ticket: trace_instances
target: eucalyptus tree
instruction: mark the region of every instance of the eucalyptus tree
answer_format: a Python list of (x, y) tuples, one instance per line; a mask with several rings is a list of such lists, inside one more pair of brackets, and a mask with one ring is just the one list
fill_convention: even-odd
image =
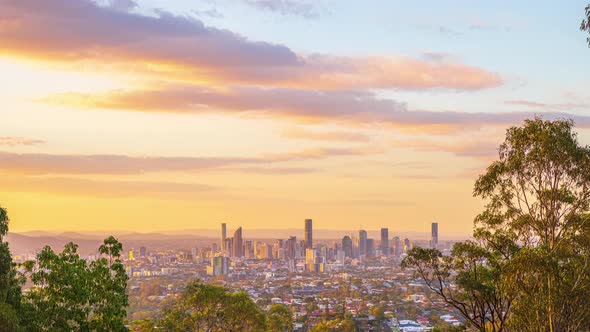
[[(587, 5), (585, 8), (585, 16), (584, 14), (585, 20), (584, 18), (581, 24), (580, 29), (581, 30), (590, 33), (590, 5)], [(590, 47), (590, 36), (589, 38), (588, 36), (587, 41)]]
[(243, 292), (231, 293), (228, 289), (218, 286), (204, 284), (197, 280), (188, 285), (182, 295), (164, 312), (164, 316), (154, 322), (155, 328), (161, 331), (205, 331), (212, 332), (233, 331), (254, 332), (265, 331), (267, 327), (266, 315), (251, 299), (247, 293)]
[(4, 237), (8, 233), (9, 227), (9, 218), (6, 210), (0, 207), (0, 332), (4, 332), (19, 331), (20, 327), (20, 320), (18, 314), (20, 310), (21, 294), (21, 288), (23, 281), (22, 277), (17, 271), (10, 252), (8, 243), (4, 241)]
[(126, 312), (125, 308), (128, 304), (126, 288), (128, 278), (123, 265), (120, 260), (122, 245), (113, 237), (108, 237), (99, 248), (100, 258), (89, 263), (79, 255), (77, 245), (71, 242), (65, 245), (64, 250), (60, 253), (54, 252), (52, 248), (47, 246), (38, 254), (36, 262), (28, 262), (29, 277), (34, 287), (24, 295), (23, 304), (25, 315), (24, 323), (28, 331), (111, 331), (115, 332), (128, 330), (125, 326)]
[(475, 183), (474, 195), (486, 200), (485, 208), (475, 219), (474, 240), (456, 245), (450, 257), (442, 257), (438, 251), (421, 249), (411, 252), (404, 262), (404, 266), (414, 268), (446, 302), (456, 307), (467, 320), (480, 330), (545, 331), (577, 331), (590, 329), (590, 314), (587, 309), (590, 293), (590, 148), (579, 143), (571, 120), (546, 121), (536, 118), (526, 121), (522, 127), (513, 127), (507, 130), (505, 141), (499, 147), (499, 159), (491, 164)]

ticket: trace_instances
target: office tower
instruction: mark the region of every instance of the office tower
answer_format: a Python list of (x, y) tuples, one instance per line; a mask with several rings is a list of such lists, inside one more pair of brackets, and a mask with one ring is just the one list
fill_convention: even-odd
[(256, 257), (255, 253), (255, 249), (251, 240), (246, 240), (244, 245), (245, 249), (243, 253), (245, 257), (250, 259)]
[(375, 252), (374, 239), (367, 239), (366, 242), (366, 251), (365, 256), (368, 257), (373, 257)]
[(226, 251), (227, 250), (226, 245), (226, 238), (227, 232), (226, 223), (222, 223), (221, 226), (221, 249), (222, 251)]
[(297, 240), (295, 236), (291, 236), (287, 241), (287, 258), (290, 259), (294, 259), (296, 258), (297, 244)]
[(233, 257), (238, 258), (244, 257), (243, 256), (243, 246), (242, 231), (242, 227), (240, 227), (234, 232), (233, 241)]
[(128, 259), (130, 260), (134, 260), (134, 253), (133, 249), (131, 250), (130, 250), (128, 254), (129, 254)]
[(223, 252), (224, 254), (229, 256), (233, 256), (233, 238), (230, 237), (225, 239), (225, 244)]
[(381, 242), (380, 247), (381, 245), (382, 254), (385, 256), (389, 256), (390, 249), (389, 244), (389, 235), (388, 228), (381, 228)]
[(305, 250), (305, 263), (306, 261), (305, 267), (306, 271), (314, 273), (322, 272), (320, 271), (324, 269), (319, 267), (321, 265), (320, 261), (320, 256), (319, 258), (318, 253), (315, 249), (309, 248)]
[(313, 248), (313, 236), (312, 219), (306, 219), (305, 222), (305, 249), (309, 249)]
[(229, 270), (229, 258), (220, 256), (216, 256), (211, 258), (211, 265), (207, 268), (207, 272), (208, 274), (213, 276), (224, 275), (228, 274)]
[(358, 246), (359, 250), (359, 255), (364, 256), (362, 255), (366, 255), (367, 250), (367, 232), (364, 230), (359, 230), (359, 242)]
[(403, 247), (402, 247), (400, 239), (397, 235), (396, 237), (393, 238), (393, 245), (394, 249), (393, 254), (397, 257), (399, 257), (401, 255)]
[(140, 249), (140, 257), (147, 257), (147, 248), (145, 246), (141, 246)]
[(273, 247), (270, 245), (266, 243), (262, 243), (260, 247), (260, 256), (257, 258), (264, 259), (271, 259), (273, 258), (273, 254), (272, 251)]
[(310, 248), (306, 249), (306, 253), (305, 258), (306, 256), (306, 264), (315, 264), (316, 260), (317, 252), (315, 249), (308, 249)]
[(405, 239), (404, 240), (404, 252), (406, 252), (410, 250), (411, 248), (411, 244), (409, 239), (407, 238)]
[(353, 257), (353, 243), (352, 239), (348, 236), (344, 236), (342, 240), (342, 249), (344, 252), (345, 257)]
[(433, 222), (431, 226), (431, 247), (436, 249), (438, 246), (438, 224), (437, 222)]

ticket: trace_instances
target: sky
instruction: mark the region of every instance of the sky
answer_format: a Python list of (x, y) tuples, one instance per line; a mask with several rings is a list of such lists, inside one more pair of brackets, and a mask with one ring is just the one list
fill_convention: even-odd
[(538, 114), (546, 119), (573, 118), (582, 144), (590, 143), (590, 94), (587, 89), (590, 66), (586, 35), (578, 29), (584, 13), (584, 1), (525, 1), (263, 0), (0, 0), (0, 205), (9, 211), (12, 231), (126, 231), (149, 232), (218, 228), (221, 222), (246, 229), (302, 228), (305, 218), (314, 218), (314, 228), (344, 230), (390, 228), (390, 232), (428, 232), (430, 223), (437, 220), (441, 233), (469, 234), (484, 202), (472, 195), (474, 181), (496, 157), (506, 129)]

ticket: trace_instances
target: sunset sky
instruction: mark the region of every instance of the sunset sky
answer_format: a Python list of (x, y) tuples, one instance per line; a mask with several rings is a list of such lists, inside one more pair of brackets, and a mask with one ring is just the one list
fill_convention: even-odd
[(440, 233), (468, 233), (483, 202), (471, 196), (474, 180), (495, 157), (506, 128), (538, 113), (548, 119), (567, 117), (575, 119), (582, 144), (590, 143), (590, 95), (589, 91), (590, 55), (585, 34), (577, 30), (584, 14), (584, 1), (531, 1), (255, 0), (0, 0), (0, 204), (9, 211), (12, 231), (159, 231), (217, 227), (222, 222), (247, 228), (302, 228), (304, 218), (312, 218), (317, 229), (348, 229), (389, 227), (391, 231), (427, 231), (431, 221), (439, 221)]

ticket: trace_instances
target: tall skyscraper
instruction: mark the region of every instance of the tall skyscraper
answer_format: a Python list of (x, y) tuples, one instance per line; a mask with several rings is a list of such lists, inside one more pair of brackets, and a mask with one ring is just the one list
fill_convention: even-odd
[(364, 230), (359, 230), (359, 255), (361, 255), (362, 256), (367, 254), (367, 232)]
[(353, 243), (352, 239), (348, 236), (344, 236), (342, 240), (342, 250), (344, 251), (345, 257), (352, 257), (353, 255)]
[(223, 251), (227, 250), (226, 246), (226, 242), (227, 232), (226, 223), (222, 223), (221, 226), (221, 250)]
[(288, 259), (292, 259), (296, 258), (297, 244), (297, 240), (295, 236), (291, 236), (287, 241), (287, 257)]
[(396, 257), (399, 257), (403, 251), (403, 247), (402, 247), (400, 238), (397, 236), (393, 238), (393, 242), (394, 252), (393, 252)]
[(243, 253), (243, 244), (242, 231), (242, 227), (239, 227), (235, 232), (233, 238), (233, 257), (240, 258), (244, 256)]
[(374, 243), (375, 243), (374, 239), (367, 239), (366, 242), (366, 251), (365, 256), (368, 257), (374, 257), (375, 249)]
[(305, 222), (305, 249), (312, 249), (313, 247), (313, 234), (312, 219), (306, 219)]
[(381, 242), (380, 246), (381, 246), (382, 253), (384, 256), (388, 256), (390, 255), (389, 238), (388, 228), (381, 228)]
[(431, 247), (433, 248), (437, 248), (438, 246), (438, 224), (437, 222), (433, 222), (431, 226)]
[(140, 257), (147, 257), (147, 248), (145, 246), (141, 246), (140, 249)]

